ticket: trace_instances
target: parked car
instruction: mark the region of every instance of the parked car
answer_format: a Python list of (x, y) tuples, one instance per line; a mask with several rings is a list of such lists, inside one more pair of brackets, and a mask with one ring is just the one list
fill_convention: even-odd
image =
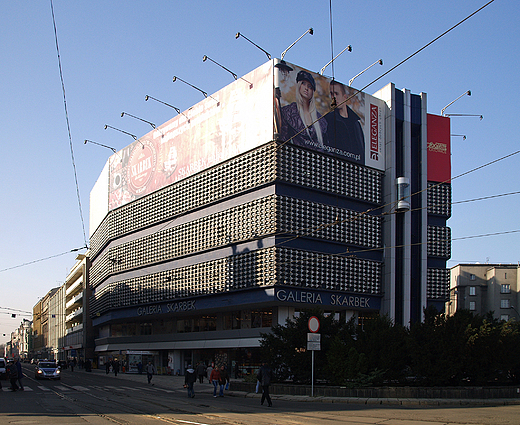
[(0, 358), (0, 379), (5, 379), (6, 377), (6, 362), (4, 358)]
[(36, 367), (35, 372), (35, 378), (38, 379), (46, 378), (49, 379), (60, 379), (61, 370), (60, 369), (56, 362), (48, 361), (40, 361)]

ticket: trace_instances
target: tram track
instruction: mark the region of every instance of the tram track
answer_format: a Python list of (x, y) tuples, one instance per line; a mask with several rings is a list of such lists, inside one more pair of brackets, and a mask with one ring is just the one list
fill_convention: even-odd
[[(88, 391), (84, 391), (61, 381), (60, 385), (104, 404), (102, 408), (96, 408), (96, 404), (90, 403), (82, 399), (63, 392), (49, 385), (42, 385), (43, 383), (32, 378), (26, 375), (25, 378), (33, 382), (39, 386), (44, 386), (51, 393), (63, 400), (75, 405), (75, 407), (80, 407), (89, 413), (106, 420), (119, 425), (127, 425), (140, 424), (144, 423), (143, 419), (146, 419), (163, 423), (181, 425), (215, 425), (215, 422), (210, 423), (203, 421), (189, 421), (178, 418), (171, 418), (147, 409), (118, 400), (119, 397), (132, 398), (128, 393), (118, 393), (114, 392), (109, 396), (105, 397)], [(167, 412), (172, 415), (178, 414), (197, 415), (201, 414), (190, 411), (172, 407), (160, 402), (155, 398), (146, 395), (140, 396), (141, 402), (147, 403)], [(119, 409), (121, 413), (107, 413), (102, 410), (113, 409), (116, 407)], [(124, 420), (118, 415), (132, 415), (132, 421)], [(219, 416), (218, 423), (224, 425), (233, 423), (224, 421)]]

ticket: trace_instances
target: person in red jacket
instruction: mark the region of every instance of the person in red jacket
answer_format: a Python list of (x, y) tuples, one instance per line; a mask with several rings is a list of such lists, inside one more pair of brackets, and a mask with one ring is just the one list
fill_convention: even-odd
[(216, 397), (217, 397), (217, 389), (219, 385), (220, 379), (221, 379), (220, 372), (217, 366), (212, 371), (210, 377), (209, 376), (210, 382), (212, 382), (214, 386), (214, 392), (213, 396)]

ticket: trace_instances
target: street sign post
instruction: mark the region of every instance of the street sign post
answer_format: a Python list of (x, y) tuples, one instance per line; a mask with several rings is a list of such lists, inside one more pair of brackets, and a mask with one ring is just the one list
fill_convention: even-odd
[(317, 333), (320, 327), (320, 323), (318, 318), (314, 316), (309, 318), (308, 324), (308, 328), (310, 332), (307, 335), (307, 350), (311, 350), (312, 360), (311, 385), (311, 397), (313, 397), (314, 377), (314, 351), (321, 350), (321, 334)]

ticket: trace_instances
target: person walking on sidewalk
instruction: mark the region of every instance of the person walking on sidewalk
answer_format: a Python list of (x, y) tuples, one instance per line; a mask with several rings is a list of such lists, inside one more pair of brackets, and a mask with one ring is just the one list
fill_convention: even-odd
[(263, 393), (262, 392), (261, 405), (265, 404), (264, 403), (265, 399), (267, 399), (268, 407), (272, 407), (272, 402), (269, 393), (269, 387), (271, 383), (273, 374), (271, 369), (267, 363), (263, 363), (263, 364), (258, 373), (257, 378), (261, 385)]
[(18, 370), (14, 362), (15, 361), (10, 361), (6, 369), (7, 375), (10, 381), (11, 385), (10, 389), (12, 390), (10, 391), (17, 391), (19, 388), (17, 384), (18, 376)]
[(113, 370), (116, 377), (119, 371), (120, 365), (120, 364), (118, 360), (117, 359), (113, 361)]
[(196, 367), (196, 371), (199, 381), (200, 385), (201, 383), (202, 385), (204, 377), (206, 373), (206, 368), (204, 362), (199, 362)]
[(217, 397), (217, 387), (219, 386), (220, 378), (220, 372), (218, 368), (216, 366), (211, 372), (210, 378), (209, 378), (212, 383), (214, 387), (214, 390), (213, 397)]
[(220, 378), (219, 382), (220, 388), (219, 396), (224, 398), (224, 389), (227, 383), (227, 390), (229, 387), (229, 375), (224, 365), (222, 365), (220, 369)]
[(206, 375), (210, 384), (212, 384), (211, 375), (212, 372), (214, 368), (214, 363), (210, 363), (206, 369)]
[(188, 396), (188, 397), (193, 398), (195, 397), (194, 390), (194, 384), (196, 380), (197, 379), (195, 370), (193, 369), (191, 365), (189, 365), (185, 375), (185, 387), (187, 388)]
[(18, 358), (15, 360), (15, 364), (18, 374), (18, 382), (21, 391), (24, 391), (24, 387), (22, 383), (23, 374), (21, 364)]
[[(156, 372), (155, 366), (149, 360), (148, 364), (145, 369), (147, 374), (148, 384), (150, 384), (153, 376)], [(153, 383), (152, 385), (154, 385)]]

